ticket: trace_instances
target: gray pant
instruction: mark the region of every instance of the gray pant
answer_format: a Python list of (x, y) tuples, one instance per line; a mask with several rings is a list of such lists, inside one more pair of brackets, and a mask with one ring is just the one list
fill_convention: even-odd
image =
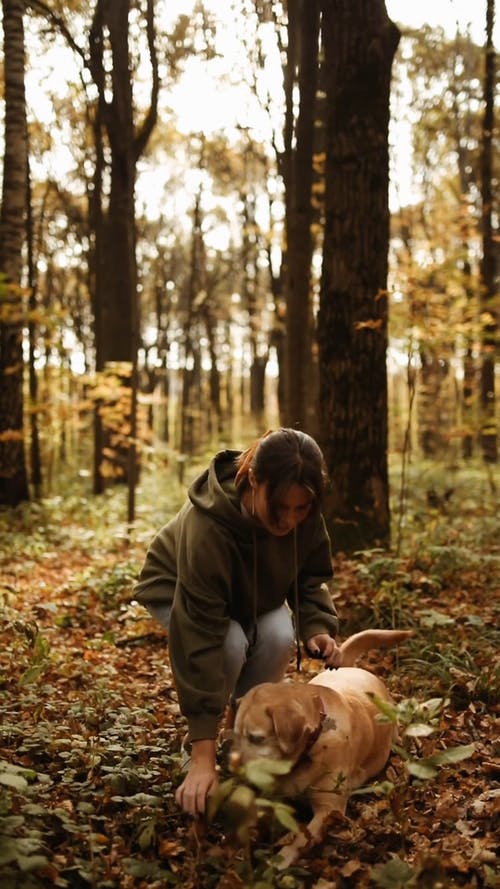
[[(257, 619), (256, 643), (252, 645), (238, 622), (231, 620), (224, 644), (224, 669), (227, 697), (240, 697), (257, 684), (264, 682), (277, 682), (283, 678), (295, 647), (295, 634), (291, 615), (288, 606), (284, 605), (279, 608), (269, 612)], [(170, 613), (170, 606), (152, 604), (147, 606), (152, 616), (168, 629)]]

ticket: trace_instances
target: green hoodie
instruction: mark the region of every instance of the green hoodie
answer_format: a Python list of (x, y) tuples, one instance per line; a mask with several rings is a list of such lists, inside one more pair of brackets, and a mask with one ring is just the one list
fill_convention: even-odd
[[(172, 606), (169, 630), (170, 659), (181, 710), (188, 722), (190, 740), (214, 738), (228, 697), (224, 682), (223, 647), (230, 619), (237, 620), (251, 639), (256, 617), (281, 606), (286, 601), (298, 617), (300, 637), (304, 642), (317, 633), (337, 634), (338, 622), (326, 582), (333, 576), (330, 542), (320, 510), (314, 511), (291, 533), (283, 537), (273, 536), (241, 510), (240, 499), (234, 485), (238, 451), (225, 450), (216, 455), (206, 470), (195, 479), (188, 492), (188, 499), (177, 515), (158, 532), (151, 544), (134, 593), (136, 599), (143, 604), (166, 604)], [(299, 599), (295, 604), (295, 588)]]

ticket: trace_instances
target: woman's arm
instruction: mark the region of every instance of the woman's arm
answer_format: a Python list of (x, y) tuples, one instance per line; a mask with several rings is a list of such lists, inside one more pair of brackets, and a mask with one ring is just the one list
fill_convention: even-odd
[(146, 556), (139, 578), (134, 588), (134, 597), (142, 604), (163, 604), (172, 605), (177, 576), (177, 564), (175, 544), (175, 528), (179, 517), (175, 517), (156, 534), (149, 547)]

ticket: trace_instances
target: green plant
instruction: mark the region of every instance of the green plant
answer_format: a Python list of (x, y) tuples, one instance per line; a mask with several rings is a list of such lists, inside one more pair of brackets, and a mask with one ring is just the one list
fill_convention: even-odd
[(262, 760), (251, 761), (239, 768), (235, 775), (222, 782), (215, 794), (210, 798), (209, 818), (213, 819), (217, 816), (222, 816), (232, 824), (232, 831), (239, 841), (248, 843), (251, 831), (261, 818), (270, 814), (280, 825), (293, 832), (297, 832), (299, 828), (291, 807), (272, 797), (277, 776), (287, 774), (293, 766), (290, 761)]
[[(12, 879), (12, 885), (21, 885), (19, 874), (27, 875), (46, 865), (48, 860), (42, 852), (43, 848), (43, 838), (41, 833), (28, 827), (24, 814), (15, 814), (11, 791), (23, 794), (29, 791), (29, 786), (37, 777), (37, 773), (31, 769), (26, 769), (3, 760), (0, 763), (0, 867), (6, 880)], [(1, 885), (9, 885), (3, 881)]]
[[(208, 817), (210, 821), (218, 820), (229, 836), (245, 849), (245, 862), (241, 874), (245, 879), (245, 886), (263, 887), (273, 885), (268, 882), (272, 875), (273, 855), (262, 857), (252, 853), (252, 844), (258, 829), (267, 831), (273, 841), (279, 833), (283, 833), (283, 829), (295, 833), (299, 831), (293, 808), (274, 796), (275, 784), (277, 776), (287, 774), (293, 766), (290, 761), (262, 760), (254, 760), (239, 768), (235, 774), (223, 782), (209, 801)], [(281, 879), (277, 885), (285, 887)]]
[(397, 726), (400, 740), (393, 743), (393, 749), (400, 755), (409, 776), (424, 781), (435, 777), (440, 767), (457, 763), (469, 757), (474, 753), (475, 745), (471, 744), (445, 748), (428, 756), (421, 756), (418, 749), (418, 740), (439, 732), (442, 712), (448, 702), (441, 698), (436, 698), (421, 702), (415, 699), (406, 699), (398, 703), (387, 702), (375, 696), (371, 696), (381, 712), (380, 722), (389, 722)]

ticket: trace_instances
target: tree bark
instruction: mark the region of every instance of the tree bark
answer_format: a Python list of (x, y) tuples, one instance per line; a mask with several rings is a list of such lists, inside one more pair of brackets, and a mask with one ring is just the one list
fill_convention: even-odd
[[(158, 63), (155, 47), (154, 0), (146, 0), (146, 27), (152, 75), (150, 106), (140, 127), (134, 127), (134, 109), (129, 47), (129, 22), (130, 0), (97, 0), (90, 35), (90, 66), (99, 95), (96, 123), (96, 168), (95, 185), (101, 187), (101, 194), (93, 196), (94, 221), (95, 287), (96, 368), (100, 371), (110, 364), (126, 362), (131, 366), (133, 388), (135, 384), (139, 322), (137, 285), (135, 203), (136, 164), (147, 143), (156, 122), (159, 86)], [(99, 493), (104, 486), (101, 470), (101, 456), (106, 434), (97, 411), (95, 433), (94, 492)], [(103, 156), (103, 137), (107, 137), (110, 153), (110, 186), (107, 207), (103, 209), (106, 196), (102, 194), (103, 178), (100, 166)], [(129, 418), (130, 422), (129, 451), (135, 448), (133, 431), (135, 427), (134, 396), (132, 392)], [(129, 468), (122, 478), (133, 487), (129, 469), (135, 462), (127, 457), (126, 464)], [(109, 72), (105, 67), (105, 52), (110, 52), (111, 66)], [(133, 491), (129, 496), (129, 513), (133, 495)]]
[(400, 36), (397, 27), (389, 20), (383, 0), (332, 0), (323, 3), (323, 21), (327, 102), (325, 224), (322, 277), (318, 331), (322, 443), (332, 483), (325, 510), (335, 549), (349, 551), (390, 543), (387, 449), (388, 437), (386, 357), (387, 341), (387, 275), (389, 232), (388, 183), (388, 137), (391, 67)]
[(25, 238), (27, 183), (27, 130), (24, 73), (25, 67), (23, 15), (25, 10), (25, 0), (3, 0), (4, 60), (5, 82), (5, 146), (0, 223), (0, 271), (4, 279), (1, 283), (0, 296), (0, 504), (14, 506), (29, 498), (25, 451), (23, 416), (23, 348), (22, 251)]
[(312, 240), (311, 227), (313, 217), (312, 200), (313, 164), (320, 17), (319, 0), (289, 0), (288, 9), (289, 44), (292, 48), (290, 65), (297, 59), (296, 84), (299, 90), (299, 109), (295, 129), (295, 144), (287, 146), (289, 157), (286, 166), (286, 262), (285, 285), (286, 307), (285, 372), (285, 425), (306, 429), (309, 425), (309, 405), (316, 402), (318, 388), (312, 385), (312, 363), (313, 319), (311, 285)]
[[(102, 285), (104, 292), (100, 294), (96, 325), (99, 331), (96, 340), (100, 348), (98, 363), (103, 368), (108, 361), (132, 361), (132, 304), (135, 297), (136, 282), (135, 253), (135, 162), (132, 81), (129, 65), (128, 28), (129, 0), (98, 0), (94, 23), (99, 34), (99, 48), (93, 43), (94, 75), (99, 87), (100, 110), (109, 141), (111, 160), (110, 193), (103, 229), (105, 262)], [(104, 29), (108, 30), (112, 61), (109, 84), (103, 73), (103, 53), (105, 49)]]
[(38, 379), (35, 365), (36, 353), (36, 333), (37, 325), (33, 319), (36, 312), (38, 303), (37, 294), (37, 271), (35, 258), (33, 220), (31, 178), (29, 159), (27, 164), (26, 225), (26, 238), (27, 268), (29, 295), (29, 306), (30, 318), (28, 324), (28, 370), (30, 410), (30, 468), (31, 482), (35, 498), (40, 496), (42, 489), (42, 464), (39, 427), (38, 392)]
[(493, 234), (493, 191), (492, 187), (495, 69), (495, 51), (493, 42), (494, 0), (487, 1), (484, 94), (485, 109), (483, 123), (483, 138), (481, 162), (482, 229), (481, 298), (483, 324), (482, 337), (481, 382), (480, 388), (482, 420), (481, 429), (481, 443), (484, 462), (496, 463), (498, 458), (497, 435), (495, 411), (495, 371), (497, 320), (494, 302), (495, 290), (496, 251)]

